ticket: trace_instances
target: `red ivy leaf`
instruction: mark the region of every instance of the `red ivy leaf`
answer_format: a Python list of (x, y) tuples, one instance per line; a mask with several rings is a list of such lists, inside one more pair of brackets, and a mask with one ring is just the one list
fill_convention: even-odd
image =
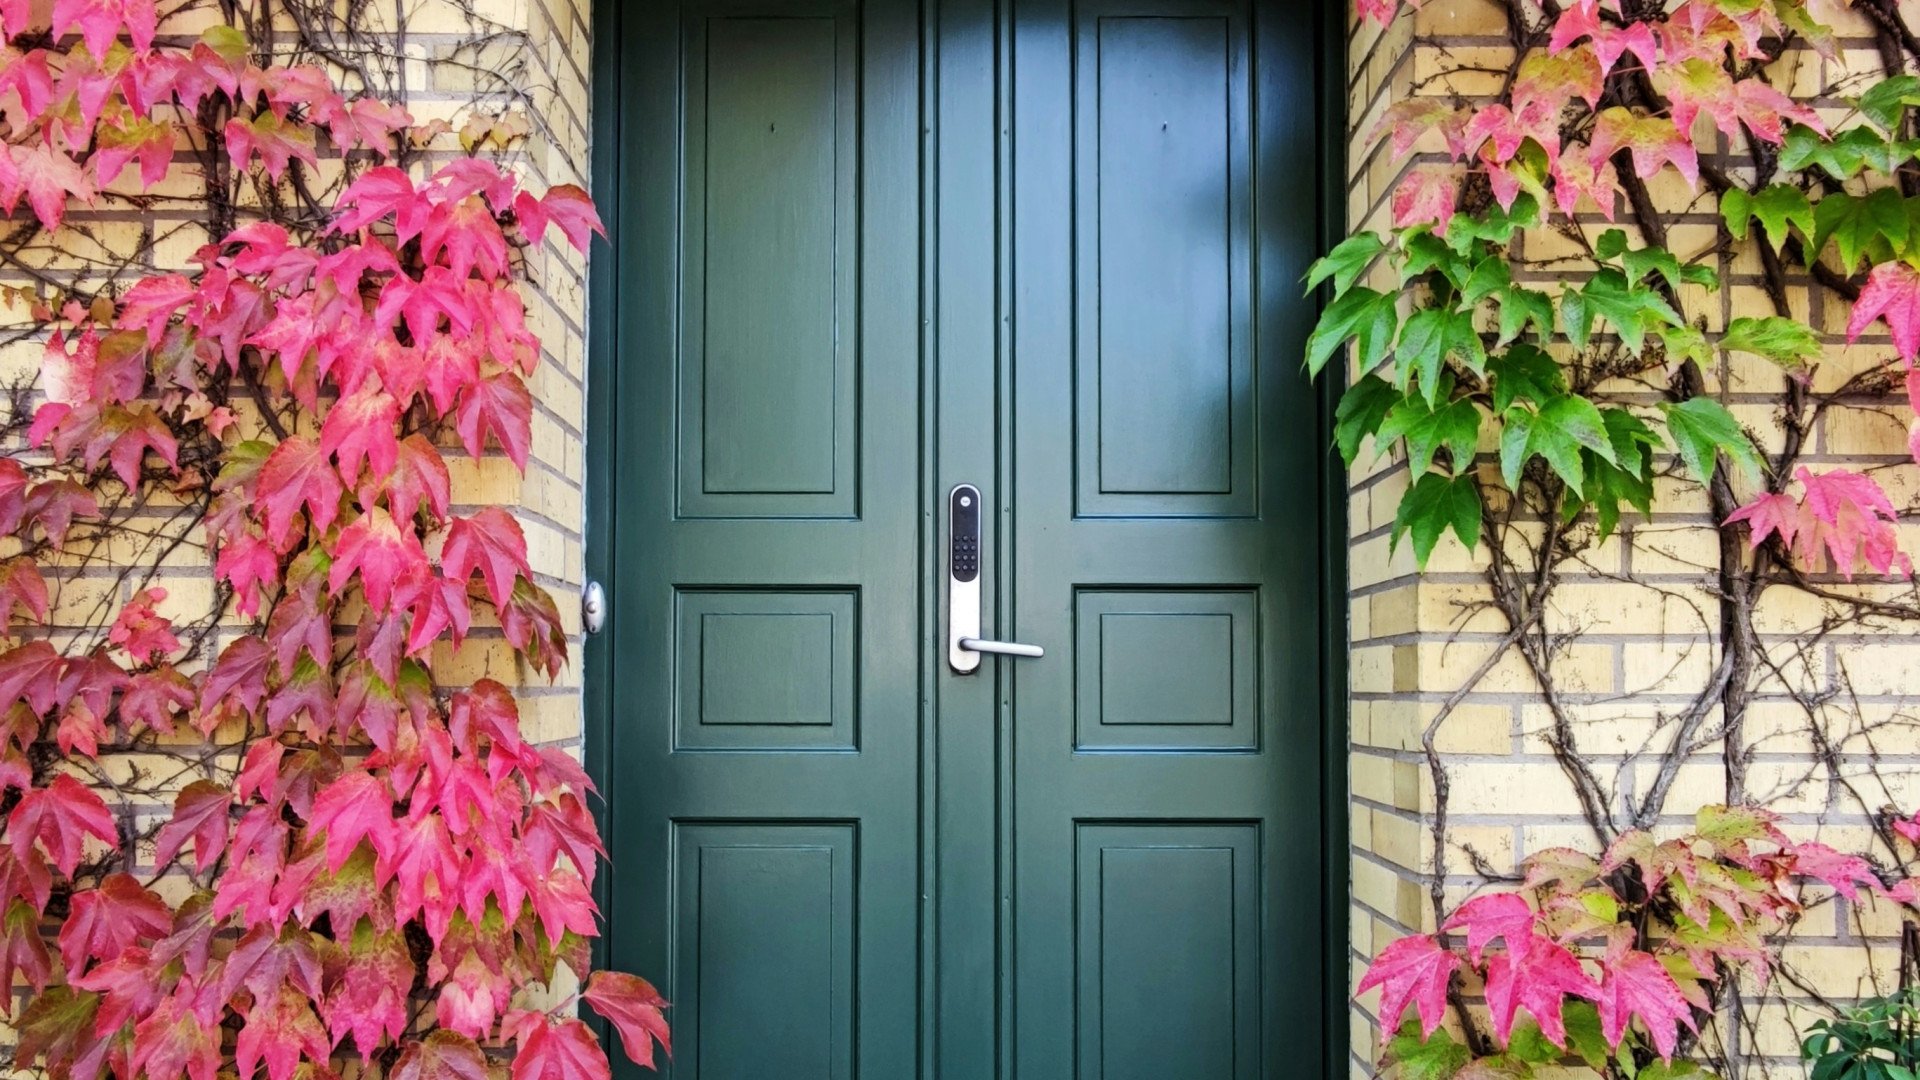
[(583, 997), (594, 1010), (614, 1024), (620, 1035), (622, 1044), (631, 1060), (642, 1066), (653, 1068), (653, 1042), (657, 1039), (663, 1051), (671, 1055), (668, 1026), (661, 1011), (669, 1005), (646, 980), (629, 974), (609, 971), (597, 971), (589, 978)]
[(363, 463), (370, 465), (375, 475), (385, 475), (394, 468), (399, 454), (399, 444), (396, 431), (400, 412), (399, 403), (386, 392), (363, 386), (339, 401), (328, 413), (321, 430), (320, 449), (322, 453), (337, 454), (341, 477), (350, 486), (359, 480)]
[(524, 473), (531, 442), (532, 397), (521, 378), (513, 372), (501, 372), (466, 386), (461, 392), (455, 413), (455, 427), (469, 456), (478, 459), (482, 454), (489, 431), (516, 466)]
[(1859, 899), (1857, 885), (1865, 884), (1876, 891), (1884, 891), (1880, 881), (1867, 861), (1859, 856), (1844, 855), (1824, 844), (1810, 842), (1797, 845), (1789, 849), (1797, 873), (1816, 878), (1834, 889), (1849, 900), (1857, 903)]
[[(48, 142), (36, 140), (28, 145), (15, 145), (10, 148), (19, 186), (42, 226), (50, 231), (59, 229), (69, 197), (91, 205), (94, 200), (95, 191), (79, 164)], [(12, 205), (9, 199), (8, 214), (12, 213)]]
[[(221, 1062), (218, 1028), (203, 1022), (177, 993), (162, 1000), (160, 1006), (136, 1028), (130, 1069), (150, 1076), (189, 1076), (194, 1080), (217, 1080)], [(114, 1044), (102, 1039), (99, 1046), (109, 1047)]]
[(81, 32), (88, 52), (95, 57), (105, 57), (123, 26), (130, 33), (135, 51), (144, 52), (150, 48), (156, 32), (157, 17), (153, 0), (55, 0), (51, 21), (53, 34), (58, 37), (78, 28)]
[(324, 533), (337, 517), (340, 499), (345, 490), (336, 471), (317, 441), (303, 436), (293, 436), (280, 443), (267, 459), (259, 474), (259, 496), (269, 539), (277, 550), (285, 551), (290, 544), (292, 528), (299, 510), (304, 506), (311, 516), (315, 530)]
[(108, 641), (123, 648), (136, 664), (144, 665), (159, 657), (163, 658), (180, 650), (181, 644), (171, 631), (171, 621), (155, 611), (153, 605), (167, 597), (165, 588), (151, 588), (137, 593), (122, 609), (109, 631)]
[(232, 791), (224, 785), (204, 780), (188, 785), (177, 797), (173, 817), (159, 830), (155, 840), (155, 863), (164, 864), (176, 857), (189, 839), (194, 844), (195, 873), (205, 874), (227, 847), (231, 823)]
[(40, 483), (28, 491), (24, 503), (23, 516), (25, 520), (37, 520), (56, 550), (60, 550), (75, 517), (99, 517), (98, 505), (92, 492), (75, 481), (63, 478)]
[(261, 598), (260, 585), (278, 581), (279, 569), (275, 551), (267, 542), (250, 532), (244, 532), (222, 545), (216, 560), (215, 575), (217, 579), (228, 581), (236, 593), (238, 614), (250, 618), (257, 614)]
[(450, 580), (465, 583), (477, 569), (482, 574), (489, 597), (497, 608), (504, 608), (512, 594), (516, 577), (530, 577), (525, 538), (519, 523), (502, 508), (489, 506), (468, 518), (454, 518), (450, 524), (442, 556), (444, 571)]
[(227, 646), (208, 675), (201, 692), (202, 729), (210, 731), (211, 725), (218, 722), (218, 709), (230, 701), (249, 713), (256, 713), (267, 691), (266, 676), (273, 656), (265, 642), (257, 637), (248, 636), (237, 639)]
[(17, 556), (0, 562), (0, 635), (8, 632), (16, 611), (23, 609), (34, 622), (45, 623), (49, 613), (49, 596), (46, 584), (36, 562), (29, 556)]
[(504, 637), (516, 648), (526, 653), (528, 660), (536, 669), (545, 671), (552, 680), (565, 664), (567, 652), (565, 635), (555, 603), (548, 593), (530, 580), (516, 581), (509, 603), (498, 611)]
[(486, 1060), (477, 1044), (471, 1039), (450, 1031), (435, 1031), (422, 1040), (407, 1046), (393, 1072), (393, 1080), (488, 1080)]
[(403, 934), (397, 931), (378, 933), (370, 926), (354, 926), (344, 966), (325, 1002), (323, 1010), (336, 1047), (351, 1033), (365, 1065), (386, 1038), (396, 1040), (405, 1032), (408, 1022), (407, 1000), (417, 972)]
[(1602, 968), (1598, 1009), (1603, 1035), (1609, 1045), (1618, 1048), (1631, 1017), (1638, 1015), (1662, 1058), (1670, 1060), (1677, 1041), (1677, 1025), (1683, 1022), (1690, 1028), (1697, 1031), (1690, 1009), (1678, 985), (1661, 961), (1647, 952), (1628, 949), (1610, 949)]
[(245, 169), (255, 154), (259, 155), (270, 178), (277, 181), (282, 177), (292, 160), (304, 161), (310, 168), (318, 168), (318, 162), (312, 130), (303, 123), (283, 121), (270, 112), (257, 114), (250, 122), (237, 118), (229, 120), (224, 129), (231, 161), (236, 169)]
[(246, 1015), (235, 1044), (235, 1061), (240, 1077), (252, 1077), (264, 1059), (268, 1080), (292, 1080), (303, 1059), (324, 1063), (333, 1048), (306, 995), (288, 985), (276, 992), (259, 996)]
[(362, 839), (368, 840), (382, 863), (390, 863), (394, 853), (396, 838), (392, 794), (380, 779), (363, 770), (351, 770), (322, 789), (315, 798), (309, 822), (309, 831), (325, 833), (328, 872), (337, 873)]
[(1446, 1008), (1446, 991), (1453, 973), (1460, 965), (1460, 958), (1452, 951), (1444, 949), (1431, 937), (1415, 935), (1397, 940), (1382, 950), (1369, 967), (1355, 991), (1358, 996), (1377, 986), (1381, 989), (1379, 1017), (1383, 1045), (1399, 1030), (1402, 1018), (1409, 1004), (1416, 1006), (1421, 1022), (1423, 1040), (1430, 1037), (1443, 1020)]
[(158, 896), (146, 889), (127, 873), (115, 873), (105, 878), (99, 888), (76, 892), (72, 899), (72, 911), (58, 934), (61, 955), (69, 971), (82, 971), (86, 959), (105, 960), (115, 958), (142, 941), (151, 941), (167, 935), (172, 925), (172, 911)]
[(68, 774), (60, 773), (47, 787), (28, 790), (8, 817), (8, 837), (17, 858), (26, 859), (36, 841), (46, 850), (62, 873), (70, 876), (83, 857), (86, 838), (90, 836), (114, 848), (118, 848), (118, 835), (113, 816), (99, 795)]
[(59, 676), (65, 660), (48, 642), (33, 640), (0, 656), (0, 708), (10, 707), (14, 701), (25, 701), (36, 715), (45, 716), (56, 704)]
[(393, 596), (395, 583), (410, 574), (428, 573), (427, 560), (418, 537), (411, 528), (400, 529), (385, 510), (374, 506), (342, 531), (335, 547), (335, 556), (328, 577), (328, 591), (338, 595), (357, 570), (367, 603), (376, 612), (387, 612)]
[(508, 1023), (517, 1037), (518, 1047), (511, 1069), (512, 1080), (611, 1080), (610, 1064), (593, 1031), (582, 1020), (570, 1019), (555, 1023), (542, 1014), (521, 1013), (509, 1017)]
[(1393, 192), (1391, 204), (1393, 222), (1397, 229), (1430, 222), (1437, 230), (1443, 230), (1454, 214), (1459, 177), (1454, 170), (1434, 167), (1420, 167), (1410, 171)]
[(450, 503), (450, 477), (446, 463), (437, 450), (420, 434), (412, 434), (398, 444), (395, 463), (383, 482), (389, 512), (396, 522), (412, 522), (423, 505), (434, 522), (444, 520)]
[(120, 703), (119, 712), (122, 723), (130, 729), (140, 726), (167, 734), (173, 733), (175, 717), (191, 708), (199, 696), (192, 682), (169, 664), (164, 663), (155, 670), (134, 675)]
[(1890, 331), (1895, 348), (1903, 360), (1911, 365), (1920, 354), (1920, 271), (1900, 260), (1874, 266), (1854, 305), (1846, 330), (1847, 341), (1851, 344), (1877, 319), (1884, 319)]
[(1593, 999), (1599, 997), (1600, 990), (1570, 951), (1552, 940), (1536, 933), (1519, 940), (1509, 939), (1509, 952), (1494, 955), (1488, 960), (1486, 992), (1494, 1032), (1502, 1043), (1509, 1041), (1517, 1009), (1524, 1007), (1535, 1018), (1542, 1032), (1554, 1045), (1564, 1049), (1567, 1041), (1561, 1005), (1568, 994)]
[(1691, 186), (1697, 187), (1699, 173), (1696, 151), (1688, 135), (1667, 118), (1638, 116), (1625, 107), (1615, 106), (1600, 112), (1591, 137), (1588, 155), (1590, 164), (1596, 169), (1623, 147), (1630, 152), (1636, 174), (1644, 179), (1654, 177), (1663, 165), (1671, 163)]
[(34, 907), (15, 899), (7, 908), (4, 923), (0, 923), (0, 985), (12, 986), (16, 972), (24, 973), (37, 992), (45, 990), (51, 975), (51, 958), (39, 926), (40, 916)]
[(1520, 895), (1509, 893), (1494, 893), (1473, 898), (1458, 908), (1442, 927), (1443, 932), (1466, 928), (1469, 957), (1476, 966), (1480, 963), (1481, 951), (1495, 938), (1504, 938), (1510, 950), (1516, 949), (1531, 936), (1537, 915)]

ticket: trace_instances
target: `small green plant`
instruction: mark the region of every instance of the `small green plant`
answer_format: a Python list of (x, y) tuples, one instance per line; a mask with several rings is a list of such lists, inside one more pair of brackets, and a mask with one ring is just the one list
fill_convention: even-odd
[(1802, 1056), (1812, 1064), (1810, 1080), (1916, 1080), (1920, 1075), (1920, 993), (1909, 987), (1891, 995), (1869, 999), (1843, 1013), (1839, 1018), (1814, 1022), (1801, 1046)]

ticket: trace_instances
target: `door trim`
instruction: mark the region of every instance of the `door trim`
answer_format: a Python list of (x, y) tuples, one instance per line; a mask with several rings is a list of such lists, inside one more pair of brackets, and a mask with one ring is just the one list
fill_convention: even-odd
[[(1347, 475), (1333, 447), (1334, 415), (1343, 380), (1329, 375), (1316, 387), (1319, 438), (1328, 449), (1316, 499), (1322, 528), (1322, 629), (1321, 847), (1323, 875), (1320, 918), (1323, 943), (1320, 1054), (1327, 1080), (1338, 1080), (1348, 1074), (1349, 871), (1348, 748)], [(619, 456), (619, 430), (612, 403), (617, 399), (619, 321), (616, 316), (623, 257), (604, 239), (594, 242), (589, 258), (585, 466), (585, 572), (590, 579), (611, 583), (617, 571), (611, 476)], [(1313, 0), (1318, 127), (1316, 240), (1320, 251), (1328, 250), (1345, 235), (1348, 0)], [(633, 0), (592, 0), (591, 177), (596, 203), (609, 237), (620, 236), (623, 168), (620, 133), (632, 84), (616, 78), (626, 25), (621, 13)], [(613, 700), (608, 674), (622, 628), (618, 610), (609, 612), (601, 633), (587, 638), (582, 649), (583, 749), (589, 775), (606, 792)], [(603, 914), (613, 911), (620, 868), (609, 867), (596, 877), (593, 892)], [(593, 950), (595, 966), (603, 964), (618, 926), (606, 922)], [(603, 800), (590, 803), (604, 830), (608, 804)], [(922, 0), (927, 22), (935, 19), (939, 0)], [(588, 1016), (606, 1040), (605, 1021)]]

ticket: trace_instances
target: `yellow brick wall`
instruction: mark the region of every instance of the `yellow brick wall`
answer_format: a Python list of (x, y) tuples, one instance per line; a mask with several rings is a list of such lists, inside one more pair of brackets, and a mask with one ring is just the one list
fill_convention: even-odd
[[(1364, 446), (1349, 479), (1351, 639), (1350, 835), (1352, 983), (1378, 948), (1409, 932), (1432, 932), (1436, 793), (1421, 733), (1507, 630), (1503, 616), (1487, 608), (1486, 553), (1469, 554), (1449, 534), (1421, 575), (1407, 545), (1390, 554), (1389, 532), (1409, 475), (1403, 462)], [(1571, 635), (1553, 668), (1587, 761), (1622, 792), (1642, 792), (1648, 779), (1630, 760), (1666, 730), (1658, 724), (1704, 685), (1719, 657), (1713, 569), (1720, 558), (1704, 492), (1690, 483), (1660, 481), (1653, 520), (1625, 517), (1622, 532), (1570, 562), (1545, 618), (1552, 631)], [(1869, 816), (1889, 805), (1920, 809), (1920, 697), (1920, 637), (1898, 623), (1856, 627), (1823, 643), (1791, 683), (1826, 695), (1809, 713), (1780, 680), (1761, 679), (1746, 736), (1756, 747), (1748, 788), (1786, 816), (1788, 832), (1851, 851), (1870, 848)], [(1436, 749), (1450, 781), (1443, 890), (1448, 908), (1546, 846), (1596, 847), (1571, 785), (1543, 739), (1551, 720), (1538, 684), (1511, 652), (1470, 690), (1436, 733)], [(1446, 156), (1432, 135), (1402, 162), (1366, 140), (1386, 107), (1415, 93), (1476, 103), (1497, 92), (1511, 56), (1503, 5), (1492, 0), (1429, 0), (1417, 12), (1404, 5), (1389, 29), (1349, 17), (1347, 212), (1349, 230), (1388, 228), (1390, 193), (1407, 168)], [(1810, 909), (1787, 951), (1787, 962), (1808, 988), (1833, 999), (1889, 989), (1899, 918), (1890, 910), (1862, 910), (1809, 890)], [(1920, 550), (1920, 476), (1906, 450), (1905, 424), (1868, 410), (1835, 407), (1823, 416), (1804, 460), (1814, 468), (1870, 469), (1902, 511), (1905, 551)], [(1794, 47), (1769, 70), (1770, 80), (1839, 119), (1848, 111), (1840, 99), (1883, 70), (1863, 15), (1824, 5), (1842, 39), (1838, 63)], [(1830, 343), (1814, 388), (1826, 389), (1891, 354), (1883, 334), (1844, 346), (1845, 303), (1793, 275), (1789, 301)], [(1752, 250), (1740, 247), (1714, 261), (1727, 286), (1718, 297), (1687, 295), (1688, 315), (1706, 314), (1709, 334), (1739, 315), (1773, 315)], [(1778, 369), (1736, 356), (1708, 387), (1757, 433), (1777, 432)], [(1814, 1016), (1776, 993), (1743, 1038), (1745, 1052), (1765, 1059), (1743, 1075), (1800, 1075), (1794, 1032)], [(1711, 193), (1695, 194), (1669, 170), (1649, 184), (1662, 210), (1691, 209), (1668, 243), (1683, 261), (1717, 242), (1717, 212)], [(1682, 828), (1697, 807), (1726, 798), (1720, 743), (1701, 746), (1679, 771), (1661, 823)], [(1823, 604), (1777, 587), (1764, 594), (1755, 625), (1777, 652), (1822, 625)], [(1371, 992), (1353, 1005), (1349, 1049), (1352, 1076), (1372, 1076), (1379, 1038)], [(1515, 253), (1551, 275), (1579, 268), (1550, 261), (1577, 248), (1543, 229), (1523, 237)], [(1856, 585), (1856, 594), (1915, 596), (1905, 582)], [(1579, 223), (1591, 240), (1611, 224), (1584, 212)], [(1827, 764), (1815, 765), (1815, 733), (1833, 744)], [(1717, 149), (1710, 128), (1701, 128), (1703, 153)], [(1727, 155), (1721, 162), (1738, 177), (1744, 162)], [(1902, 4), (1909, 21), (1920, 17), (1920, 4)]]

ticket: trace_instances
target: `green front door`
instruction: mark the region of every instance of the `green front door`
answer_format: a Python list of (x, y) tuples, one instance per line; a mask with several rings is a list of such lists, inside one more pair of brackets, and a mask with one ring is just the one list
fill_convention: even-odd
[[(593, 752), (607, 791), (609, 962), (654, 979), (674, 1004), (674, 1076), (688, 1080), (1094, 1080), (1223, 1080), (1322, 1074), (1320, 882), (1320, 426), (1297, 361), (1309, 311), (1296, 297), (1316, 218), (1312, 21), (1280, 0), (661, 0), (616, 6), (617, 119), (602, 127), (618, 257), (598, 295), (610, 339), (599, 394), (610, 624), (588, 655), (607, 730)], [(982, 636), (1041, 645), (1038, 660), (987, 656), (970, 676), (948, 666), (948, 492), (959, 483), (980, 489)]]

